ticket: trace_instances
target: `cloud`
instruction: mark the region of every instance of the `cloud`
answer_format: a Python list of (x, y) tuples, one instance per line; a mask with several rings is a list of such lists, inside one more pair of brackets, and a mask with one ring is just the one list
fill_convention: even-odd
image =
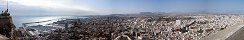
[(31, 7), (37, 7), (48, 10), (48, 11), (53, 12), (59, 12), (57, 13), (64, 12), (74, 13), (89, 12), (98, 12), (98, 10), (95, 10), (90, 7), (89, 7), (85, 5), (74, 4), (70, 3), (73, 1), (69, 0), (8, 0), (11, 4), (12, 5), (21, 5)]

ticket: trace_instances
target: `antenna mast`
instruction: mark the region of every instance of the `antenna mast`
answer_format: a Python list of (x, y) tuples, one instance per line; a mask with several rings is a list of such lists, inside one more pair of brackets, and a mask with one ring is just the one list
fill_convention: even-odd
[(9, 3), (8, 5), (8, 0), (6, 0), (7, 5), (5, 6), (7, 6), (6, 13), (10, 12), (8, 10)]
[(7, 10), (8, 8), (8, 0), (6, 0), (7, 6)]

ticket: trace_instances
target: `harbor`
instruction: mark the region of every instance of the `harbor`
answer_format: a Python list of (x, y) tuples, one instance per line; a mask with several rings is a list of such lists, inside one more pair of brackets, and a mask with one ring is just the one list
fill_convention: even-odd
[[(67, 23), (78, 21), (76, 20), (78, 20), (78, 17), (74, 18), (75, 17), (68, 19), (70, 18), (64, 18), (49, 20), (44, 21), (34, 22), (22, 23), (23, 26), (18, 28), (17, 31), (18, 35), (22, 36), (18, 38), (20, 39), (24, 39), (22, 40), (31, 39), (35, 39), (42, 40), (43, 39), (43, 35), (49, 33), (53, 32), (58, 29), (63, 29), (67, 26), (69, 26), (71, 25)], [(81, 17), (84, 18), (86, 17)]]

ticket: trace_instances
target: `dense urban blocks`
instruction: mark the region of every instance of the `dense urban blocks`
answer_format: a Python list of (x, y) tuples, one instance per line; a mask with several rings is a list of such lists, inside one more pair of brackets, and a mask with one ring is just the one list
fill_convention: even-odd
[[(139, 39), (140, 40), (144, 39), (147, 40), (152, 40), (156, 39), (161, 40), (169, 40), (167, 39), (174, 40), (184, 40), (182, 39), (189, 40), (198, 40), (209, 35), (217, 32), (226, 28), (226, 27), (230, 27), (239, 22), (243, 19), (241, 15), (208, 15), (186, 16), (158, 16), (160, 15), (148, 16), (143, 15), (141, 16), (124, 16), (126, 15), (120, 16), (114, 16), (110, 15), (112, 16), (105, 16), (93, 17), (82, 19), (76, 19), (80, 21), (70, 22), (66, 21), (68, 20), (65, 21), (74, 26), (65, 27), (67, 28), (57, 30), (53, 32), (45, 34), (46, 35), (51, 35), (46, 39), (73, 39), (90, 40), (94, 39), (98, 40), (99, 39), (104, 40), (108, 40), (112, 39), (117, 40), (122, 39), (135, 40)], [(61, 23), (62, 25), (62, 22), (56, 22), (57, 24)], [(55, 35), (59, 35), (60, 36), (55, 36)]]

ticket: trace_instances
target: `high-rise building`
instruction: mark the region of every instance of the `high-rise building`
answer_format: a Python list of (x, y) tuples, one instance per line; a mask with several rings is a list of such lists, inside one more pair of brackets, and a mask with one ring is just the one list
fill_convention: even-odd
[(181, 20), (176, 20), (175, 26), (176, 25), (177, 26), (181, 25)]

